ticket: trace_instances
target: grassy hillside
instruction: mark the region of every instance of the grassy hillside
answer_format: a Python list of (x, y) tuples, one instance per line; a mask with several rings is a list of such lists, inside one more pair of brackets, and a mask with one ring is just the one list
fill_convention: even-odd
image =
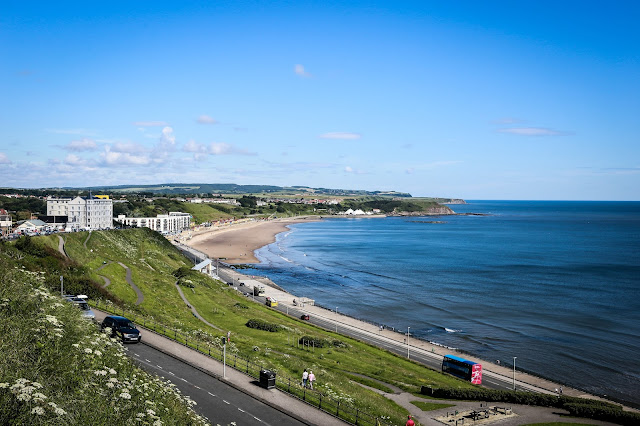
[[(251, 301), (229, 287), (202, 274), (189, 271), (191, 265), (160, 235), (145, 228), (132, 230), (93, 232), (87, 242), (88, 233), (66, 234), (66, 250), (70, 257), (86, 268), (86, 275), (98, 282), (103, 282), (99, 275), (107, 276), (113, 282), (107, 289), (113, 300), (119, 300), (130, 310), (190, 334), (199, 336), (205, 341), (215, 345), (219, 343), (222, 333), (197, 320), (179, 296), (174, 284), (179, 280), (172, 274), (182, 267), (180, 283), (190, 305), (194, 306), (206, 320), (222, 329), (231, 331), (232, 341), (227, 350), (276, 371), (281, 380), (291, 378), (296, 384), (305, 368), (314, 370), (318, 378), (317, 387), (321, 392), (341, 398), (372, 414), (400, 419), (406, 414), (404, 410), (387, 399), (360, 386), (345, 373), (353, 373), (381, 380), (411, 391), (417, 391), (421, 385), (467, 387), (471, 385), (355, 340), (322, 330), (306, 322), (290, 317)], [(133, 280), (144, 294), (144, 301), (138, 306), (134, 305), (136, 297), (124, 280), (125, 270), (118, 261), (131, 268)], [(257, 319), (279, 326), (280, 332), (269, 332), (247, 327), (249, 319)], [(298, 346), (298, 340), (303, 337), (332, 343), (326, 347), (311, 350)], [(42, 237), (50, 245), (56, 244), (57, 236)]]
[(64, 260), (53, 251), (36, 243), (23, 243), (20, 250), (12, 245), (0, 244), (0, 371), (0, 424), (7, 425), (40, 424), (55, 425), (82, 424), (130, 424), (134, 418), (142, 424), (189, 425), (208, 423), (191, 410), (191, 403), (167, 384), (133, 365), (120, 343), (99, 332), (95, 324), (81, 317), (81, 311), (63, 300), (49, 289), (60, 273), (68, 277), (77, 276), (82, 269)]

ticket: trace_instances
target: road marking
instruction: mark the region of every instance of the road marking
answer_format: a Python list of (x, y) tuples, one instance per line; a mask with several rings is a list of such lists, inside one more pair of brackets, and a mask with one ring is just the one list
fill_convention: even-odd
[(183, 378), (178, 378), (184, 382), (188, 382), (187, 383), (189, 382), (187, 380)]
[(242, 409), (238, 407), (237, 408), (238, 410), (244, 413), (246, 412)]
[(229, 405), (230, 405), (230, 402), (229, 402), (225, 400), (223, 400), (223, 402)]
[(163, 367), (159, 365), (155, 365), (158, 367), (156, 368), (163, 369)]
[(214, 397), (215, 397), (217, 396), (211, 393), (212, 392), (207, 392), (208, 394)]
[(137, 357), (140, 357), (140, 355), (136, 353), (133, 354)]
[(176, 375), (174, 373), (169, 371), (169, 375), (170, 374), (174, 376)]
[(145, 358), (145, 360), (146, 362), (151, 363), (151, 361), (150, 360)]
[(199, 386), (195, 385), (193, 385), (195, 388), (201, 390), (201, 388)]
[(262, 422), (262, 420), (254, 416), (253, 416), (255, 420), (256, 420), (260, 422)]

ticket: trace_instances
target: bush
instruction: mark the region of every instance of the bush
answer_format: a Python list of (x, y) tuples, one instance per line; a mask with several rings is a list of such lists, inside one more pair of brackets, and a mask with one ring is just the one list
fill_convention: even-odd
[(434, 388), (427, 386), (422, 386), (421, 393), (438, 398), (465, 400), (478, 400), (490, 402), (502, 402), (525, 405), (555, 407), (566, 409), (573, 416), (614, 422), (624, 425), (635, 425), (640, 424), (640, 414), (636, 413), (623, 411), (621, 406), (605, 401), (573, 397), (516, 391), (493, 390), (484, 388), (470, 389), (446, 388)]
[(303, 336), (299, 339), (299, 343), (306, 346), (310, 346), (318, 348), (331, 347), (342, 348), (346, 348), (347, 346), (345, 343), (339, 340), (328, 340), (316, 337), (308, 336)]
[(179, 278), (183, 278), (187, 276), (191, 273), (191, 268), (184, 266), (182, 266), (174, 271), (172, 274), (174, 277)]
[(246, 324), (247, 327), (271, 332), (278, 332), (283, 328), (279, 324), (269, 323), (263, 320), (259, 319), (250, 319)]

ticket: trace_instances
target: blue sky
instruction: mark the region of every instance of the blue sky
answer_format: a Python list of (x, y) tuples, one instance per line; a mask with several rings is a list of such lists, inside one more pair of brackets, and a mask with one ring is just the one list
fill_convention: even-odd
[(0, 127), (0, 186), (20, 187), (87, 186), (181, 182), (290, 185), (408, 192), (414, 195), (488, 199), (640, 200), (640, 6), (635, 2), (525, 2), (333, 1), (133, 2), (44, 2), (4, 1), (0, 7)]

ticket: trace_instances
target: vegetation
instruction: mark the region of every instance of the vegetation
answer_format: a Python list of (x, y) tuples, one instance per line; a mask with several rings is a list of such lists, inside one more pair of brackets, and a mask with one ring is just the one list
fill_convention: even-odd
[[(148, 374), (134, 365), (125, 354), (123, 346), (117, 341), (98, 331), (94, 323), (82, 318), (80, 310), (50, 292), (47, 286), (47, 269), (41, 269), (41, 260), (53, 255), (45, 249), (35, 254), (21, 252), (15, 248), (3, 244), (0, 248), (0, 314), (2, 321), (0, 328), (0, 425), (37, 424), (63, 425), (72, 424), (129, 424), (134, 418), (141, 424), (185, 425), (207, 424), (206, 419), (200, 417), (191, 410), (192, 401), (181, 396), (172, 385)], [(60, 267), (69, 271), (69, 265)]]
[[(45, 275), (45, 285), (53, 291), (60, 288), (59, 276), (63, 274), (65, 282), (74, 282), (73, 292), (87, 294), (94, 299), (110, 300), (112, 304), (147, 319), (151, 319), (212, 345), (219, 345), (223, 333), (209, 327), (193, 316), (189, 306), (194, 306), (207, 321), (232, 334), (231, 342), (227, 344), (227, 354), (235, 354), (277, 372), (279, 380), (289, 380), (297, 384), (304, 369), (312, 369), (318, 378), (316, 388), (325, 395), (353, 405), (361, 411), (375, 415), (401, 419), (407, 415), (406, 411), (391, 401), (359, 385), (344, 374), (348, 373), (377, 379), (409, 391), (418, 389), (423, 385), (468, 388), (472, 385), (358, 341), (320, 329), (307, 322), (290, 317), (260, 304), (254, 303), (228, 286), (205, 275), (185, 271), (191, 264), (160, 234), (145, 228), (93, 232), (87, 242), (88, 232), (65, 233), (65, 250), (73, 260), (64, 259), (56, 250), (59, 235), (32, 238), (30, 244), (42, 246), (51, 260), (52, 266)], [(282, 332), (271, 333), (245, 326), (251, 318), (282, 326)], [(133, 280), (145, 296), (142, 304), (135, 306), (136, 295), (125, 280), (125, 270), (119, 262), (130, 268)], [(184, 292), (190, 305), (184, 303), (175, 289), (176, 272), (194, 284)], [(45, 262), (19, 251), (14, 244), (6, 244), (3, 249), (22, 254), (34, 270), (40, 270)], [(322, 348), (298, 342), (303, 335), (307, 341), (326, 342)], [(112, 284), (105, 290), (101, 286), (104, 282), (101, 276), (109, 278)]]
[(620, 405), (605, 401), (573, 397), (516, 391), (502, 391), (483, 388), (465, 389), (422, 387), (421, 393), (439, 398), (462, 400), (478, 400), (496, 402), (503, 402), (526, 405), (530, 405), (562, 408), (568, 411), (572, 416), (581, 417), (613, 422), (623, 425), (635, 425), (640, 424), (640, 414), (635, 412), (623, 411)]

